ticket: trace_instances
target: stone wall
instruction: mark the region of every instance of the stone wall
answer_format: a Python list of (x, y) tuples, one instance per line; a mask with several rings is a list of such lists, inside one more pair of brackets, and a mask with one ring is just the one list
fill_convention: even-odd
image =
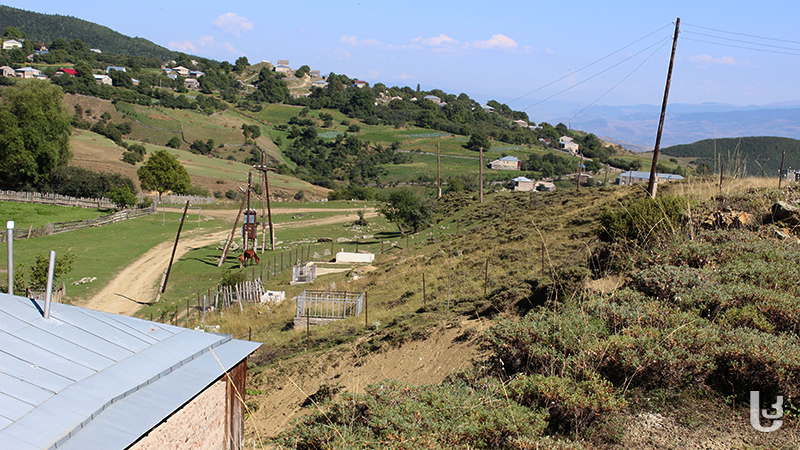
[(212, 385), (130, 447), (131, 450), (216, 450), (228, 448), (226, 440), (226, 383), (224, 377)]

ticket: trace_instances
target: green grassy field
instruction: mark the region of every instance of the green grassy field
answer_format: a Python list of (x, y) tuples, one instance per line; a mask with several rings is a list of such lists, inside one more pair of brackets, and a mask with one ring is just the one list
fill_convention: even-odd
[(52, 205), (9, 202), (0, 202), (0, 217), (3, 223), (12, 219), (15, 223), (16, 233), (19, 235), (30, 227), (37, 228), (43, 227), (49, 223), (53, 223), (91, 219), (95, 219), (100, 216), (108, 214), (107, 212), (91, 209), (76, 207), (65, 207)]

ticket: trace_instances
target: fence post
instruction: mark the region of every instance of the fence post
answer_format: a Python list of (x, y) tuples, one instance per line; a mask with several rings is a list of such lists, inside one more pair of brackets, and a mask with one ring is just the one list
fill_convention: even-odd
[(426, 310), (426, 290), (425, 273), (423, 272), (422, 276), (423, 296), (423, 306)]
[(486, 261), (485, 271), (484, 290), (484, 296), (488, 295), (487, 294), (488, 278), (488, 272), (489, 262), (488, 257)]
[(364, 294), (365, 319), (365, 327), (368, 327), (368, 295), (366, 291)]

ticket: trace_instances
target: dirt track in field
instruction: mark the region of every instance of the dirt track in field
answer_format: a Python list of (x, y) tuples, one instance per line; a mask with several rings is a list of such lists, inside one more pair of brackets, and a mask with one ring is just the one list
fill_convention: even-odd
[[(92, 309), (126, 315), (133, 315), (144, 306), (155, 300), (163, 272), (168, 264), (174, 242), (168, 241), (155, 246), (115, 276), (110, 283), (96, 295), (80, 305)], [(204, 230), (187, 231), (181, 236), (175, 256), (175, 261), (188, 252), (226, 239), (230, 232), (230, 229), (209, 233)], [(343, 210), (346, 214), (324, 218), (303, 220), (275, 225), (275, 230), (341, 223), (356, 220), (359, 209)], [(233, 222), (238, 211), (224, 210), (201, 211), (203, 215)], [(291, 209), (280, 209), (275, 213), (288, 213), (293, 214), (326, 211), (308, 208), (293, 208)], [(374, 217), (378, 214), (373, 210), (367, 210), (364, 217)], [(166, 211), (182, 213), (182, 209), (167, 208)]]

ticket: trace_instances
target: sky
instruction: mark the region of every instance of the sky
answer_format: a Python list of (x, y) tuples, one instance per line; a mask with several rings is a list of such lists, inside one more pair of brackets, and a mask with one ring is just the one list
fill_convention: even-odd
[(672, 0), (668, 1), (568, 0), (556, 1), (408, 0), (401, 2), (378, 0), (239, 1), (229, 2), (201, 0), (113, 2), (47, 0), (31, 1), (3, 0), (5, 5), (42, 13), (72, 16), (103, 25), (130, 37), (142, 37), (170, 49), (230, 63), (245, 55), (249, 62), (288, 60), (293, 68), (305, 65), (324, 74), (335, 72), (376, 84), (440, 89), (451, 94), (465, 93), (481, 103), (494, 99), (527, 113), (535, 122), (566, 101), (575, 109), (597, 105), (658, 105), (662, 103), (676, 18), (682, 20), (669, 96), (669, 103), (722, 103), (742, 106), (800, 102), (800, 3), (796, 0), (760, 1)]

